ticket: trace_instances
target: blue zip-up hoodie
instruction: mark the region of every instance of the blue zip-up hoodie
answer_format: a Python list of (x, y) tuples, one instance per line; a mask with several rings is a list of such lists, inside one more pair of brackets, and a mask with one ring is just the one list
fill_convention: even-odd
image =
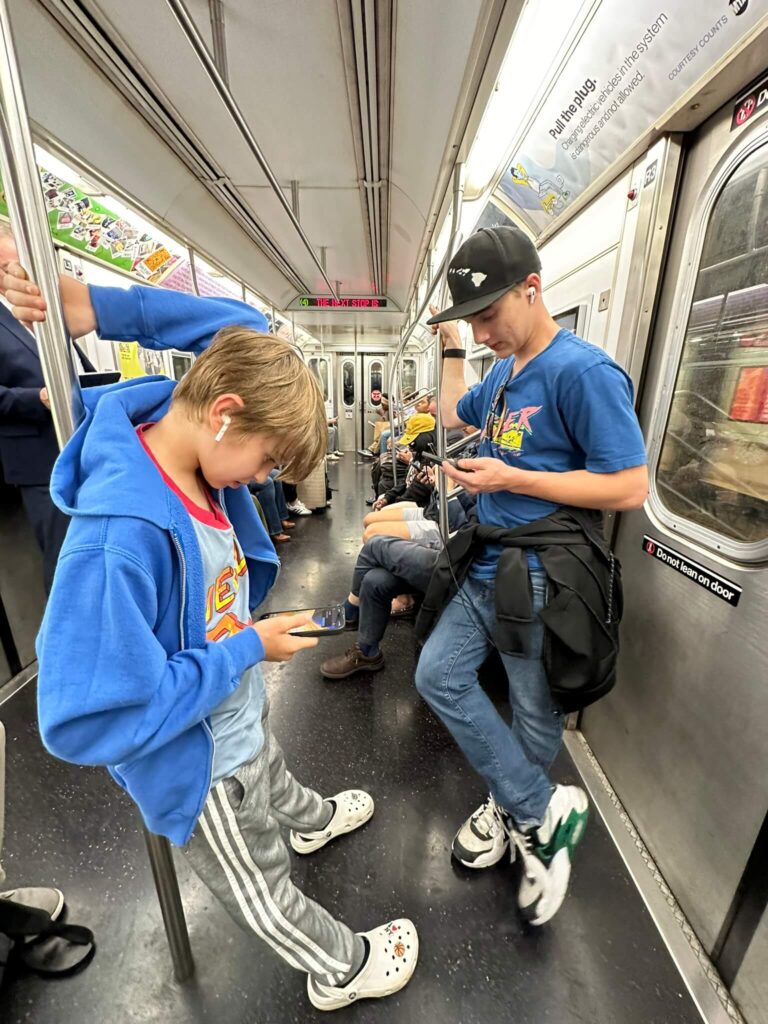
[[(207, 717), (238, 686), (241, 674), (264, 657), (262, 641), (253, 629), (212, 644), (205, 635), (205, 588), (201, 555), (189, 515), (146, 454), (134, 430), (139, 423), (159, 420), (168, 410), (175, 383), (156, 376), (84, 391), (86, 417), (62, 452), (53, 471), (51, 490), (56, 505), (72, 517), (37, 643), (39, 663), (38, 711), (44, 745), (57, 757), (80, 764), (105, 765), (138, 804), (148, 828), (182, 846), (189, 840), (209, 791), (214, 745)], [(267, 324), (259, 312), (236, 301), (200, 298), (139, 287), (128, 290), (91, 288), (101, 336), (117, 339), (136, 339), (148, 347), (201, 350), (220, 327), (235, 323), (263, 331)], [(246, 488), (222, 491), (220, 497), (248, 563), (251, 610), (261, 604), (276, 577), (279, 561)]]

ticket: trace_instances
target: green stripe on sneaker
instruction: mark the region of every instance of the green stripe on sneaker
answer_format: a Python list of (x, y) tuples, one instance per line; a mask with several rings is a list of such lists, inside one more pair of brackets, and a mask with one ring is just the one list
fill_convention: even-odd
[(560, 822), (548, 843), (541, 845), (535, 844), (535, 853), (543, 863), (549, 864), (555, 855), (562, 849), (567, 849), (571, 860), (573, 852), (581, 839), (585, 830), (588, 813), (586, 809), (582, 812), (572, 809), (566, 818)]

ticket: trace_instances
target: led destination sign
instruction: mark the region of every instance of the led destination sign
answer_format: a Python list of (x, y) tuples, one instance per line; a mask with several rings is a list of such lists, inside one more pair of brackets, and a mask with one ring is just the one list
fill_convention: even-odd
[(298, 300), (298, 306), (304, 308), (335, 309), (386, 309), (389, 301), (385, 298), (354, 298), (350, 297), (337, 299), (324, 296), (301, 296)]

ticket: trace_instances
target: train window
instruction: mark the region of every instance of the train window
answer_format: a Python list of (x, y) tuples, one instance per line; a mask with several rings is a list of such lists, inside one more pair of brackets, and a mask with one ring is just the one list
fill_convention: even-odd
[(402, 365), (402, 391), (403, 395), (409, 395), (415, 393), (417, 389), (417, 365), (414, 359), (404, 358)]
[(327, 359), (318, 357), (313, 357), (309, 359), (309, 368), (316, 378), (320, 386), (324, 401), (328, 401), (329, 395), (328, 370), (328, 363)]
[(173, 352), (171, 354), (173, 376), (176, 381), (181, 381), (185, 374), (190, 368), (192, 364), (192, 359), (190, 355)]
[(573, 307), (575, 308), (553, 315), (553, 318), (560, 328), (576, 333), (579, 313), (579, 307)]
[(369, 400), (371, 405), (376, 406), (380, 405), (383, 385), (383, 367), (381, 362), (377, 361), (371, 361), (369, 368)]
[(768, 539), (768, 283), (768, 234), (764, 225), (768, 217), (768, 146), (763, 146), (742, 162), (728, 178), (713, 207), (707, 227), (672, 400), (656, 473), (656, 486), (663, 505), (676, 516), (740, 545), (753, 545)]
[(342, 393), (344, 405), (350, 408), (354, 407), (355, 397), (355, 378), (354, 363), (349, 360), (344, 360), (342, 367)]

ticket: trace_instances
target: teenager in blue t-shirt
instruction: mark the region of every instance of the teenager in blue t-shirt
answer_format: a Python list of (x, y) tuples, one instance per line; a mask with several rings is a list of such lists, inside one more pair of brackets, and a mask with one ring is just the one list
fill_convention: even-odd
[[(558, 326), (542, 303), (539, 256), (532, 242), (516, 227), (485, 228), (470, 237), (452, 258), (447, 277), (454, 305), (428, 322), (439, 326), (444, 359), (441, 407), (444, 427), (471, 425), (483, 430), (477, 459), (443, 467), (446, 474), (476, 495), (479, 523), (511, 528), (545, 517), (563, 506), (620, 510), (641, 507), (647, 492), (646, 452), (634, 408), (631, 379), (606, 353)], [(487, 544), (461, 588), (445, 610), (422, 652), (417, 671), (416, 687), (451, 732), (469, 761), (485, 780), (491, 795), (461, 826), (452, 845), (453, 856), (468, 867), (481, 868), (497, 863), (510, 846), (522, 855), (524, 871), (517, 901), (533, 924), (543, 924), (557, 912), (567, 891), (572, 855), (586, 825), (587, 796), (578, 786), (553, 786), (547, 774), (562, 741), (562, 715), (552, 701), (543, 662), (544, 626), (538, 614), (527, 628), (524, 656), (500, 655), (508, 676), (513, 722), (508, 727), (478, 682), (478, 670), (490, 651), (495, 621), (495, 573), (501, 547)], [(462, 318), (471, 325), (476, 342), (489, 348), (499, 360), (481, 384), (468, 391), (464, 376), (464, 351), (455, 321)], [(547, 604), (547, 577), (535, 552), (527, 551), (535, 614)]]

